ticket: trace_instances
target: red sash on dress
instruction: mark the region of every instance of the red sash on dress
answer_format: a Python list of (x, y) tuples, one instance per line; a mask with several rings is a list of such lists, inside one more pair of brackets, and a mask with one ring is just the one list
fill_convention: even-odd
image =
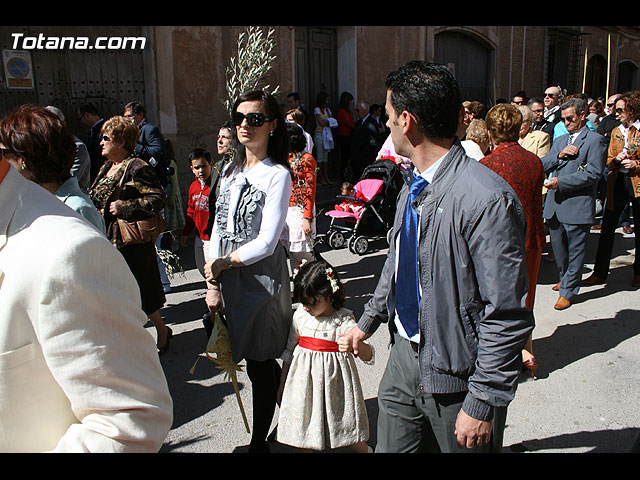
[(298, 340), (298, 345), (303, 348), (316, 351), (325, 352), (338, 352), (338, 346), (337, 342), (335, 342), (317, 338), (305, 336), (301, 336)]

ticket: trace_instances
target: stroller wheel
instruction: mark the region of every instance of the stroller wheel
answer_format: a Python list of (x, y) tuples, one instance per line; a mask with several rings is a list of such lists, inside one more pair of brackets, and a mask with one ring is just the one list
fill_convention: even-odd
[(345, 244), (345, 238), (343, 233), (338, 231), (334, 231), (329, 235), (328, 239), (328, 243), (331, 248), (336, 249), (343, 247)]
[(359, 255), (364, 255), (368, 249), (369, 243), (368, 239), (363, 236), (357, 236), (359, 237), (354, 237), (350, 240), (349, 244), (349, 248), (352, 253)]

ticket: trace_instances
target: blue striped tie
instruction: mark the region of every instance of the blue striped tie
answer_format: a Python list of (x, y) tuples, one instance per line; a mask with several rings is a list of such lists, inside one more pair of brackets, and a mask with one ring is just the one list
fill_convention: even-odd
[(419, 176), (412, 181), (404, 213), (398, 252), (398, 273), (396, 277), (396, 311), (408, 336), (412, 337), (419, 331), (419, 324), (418, 320), (420, 295), (419, 288), (419, 278), (417, 254), (417, 238), (418, 216), (412, 205), (418, 195), (430, 182)]

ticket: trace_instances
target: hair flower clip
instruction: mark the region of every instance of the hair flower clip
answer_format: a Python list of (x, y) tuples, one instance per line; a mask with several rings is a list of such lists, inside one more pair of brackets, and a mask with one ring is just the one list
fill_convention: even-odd
[(307, 263), (307, 259), (302, 259), (298, 266), (294, 269), (293, 276), (294, 277), (296, 277), (301, 267), (306, 263)]
[(326, 268), (326, 271), (327, 277), (331, 284), (332, 290), (333, 293), (337, 292), (339, 288), (337, 280), (334, 275), (332, 268), (328, 267), (330, 268)]

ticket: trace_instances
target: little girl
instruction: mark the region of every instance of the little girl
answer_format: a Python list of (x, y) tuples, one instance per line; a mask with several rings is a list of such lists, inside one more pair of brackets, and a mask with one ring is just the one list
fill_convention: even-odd
[[(348, 446), (357, 452), (364, 453), (372, 451), (366, 444), (369, 436), (369, 424), (361, 385), (352, 350), (351, 336), (347, 334), (356, 323), (353, 313), (343, 307), (345, 300), (344, 287), (331, 268), (322, 261), (303, 262), (294, 273), (294, 298), (300, 303), (293, 316), (293, 321), (286, 350), (282, 356), (283, 364), (280, 388), (278, 397), (281, 401), (277, 434), (277, 440), (281, 443), (293, 446), (303, 451), (331, 449)], [(359, 356), (365, 363), (372, 364), (374, 355), (373, 348), (363, 341), (359, 346)]]

